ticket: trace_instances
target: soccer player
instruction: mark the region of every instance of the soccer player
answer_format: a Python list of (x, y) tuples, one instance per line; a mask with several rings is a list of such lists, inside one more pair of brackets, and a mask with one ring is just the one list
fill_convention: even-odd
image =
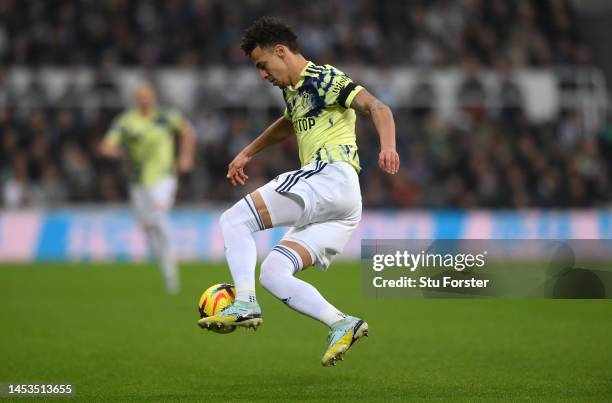
[(317, 65), (305, 59), (299, 51), (296, 34), (280, 20), (263, 16), (245, 31), (241, 47), (254, 64), (262, 78), (282, 90), (286, 106), (285, 113), (239, 153), (229, 165), (227, 177), (234, 185), (244, 185), (248, 178), (244, 168), (256, 153), (291, 136), (297, 136), (301, 169), (285, 173), (248, 195), (222, 214), (220, 224), (225, 244), (226, 257), (236, 289), (236, 301), (216, 315), (198, 320), (201, 327), (256, 327), (262, 323), (262, 314), (255, 295), (256, 248), (252, 233), (281, 225), (292, 227), (261, 264), (260, 279), (262, 286), (290, 307), (329, 326), (328, 347), (322, 358), (323, 366), (335, 365), (356, 340), (368, 334), (368, 325), (363, 319), (346, 315), (332, 305), (311, 285), (295, 277), (296, 273), (311, 266), (326, 270), (335, 256), (341, 252), (361, 219), (361, 198), (358, 174), (360, 167), (355, 134), (355, 111), (372, 118), (380, 139), (379, 167), (386, 173), (396, 174), (400, 163), (396, 150), (394, 120), (390, 109), (361, 86), (356, 84), (341, 71), (329, 65)]
[[(136, 89), (134, 95), (134, 108), (126, 111), (117, 117), (100, 145), (100, 153), (107, 158), (118, 159), (125, 153), (130, 164), (131, 171), (130, 200), (136, 216), (145, 233), (150, 251), (160, 269), (165, 282), (166, 291), (171, 294), (176, 294), (181, 289), (175, 261), (171, 246), (167, 217), (167, 212), (173, 205), (177, 182), (175, 175), (176, 168), (181, 173), (186, 173), (192, 169), (194, 162), (194, 135), (190, 123), (177, 111), (157, 107), (156, 91), (150, 82), (143, 82)], [(175, 162), (175, 135), (179, 141), (178, 158)]]

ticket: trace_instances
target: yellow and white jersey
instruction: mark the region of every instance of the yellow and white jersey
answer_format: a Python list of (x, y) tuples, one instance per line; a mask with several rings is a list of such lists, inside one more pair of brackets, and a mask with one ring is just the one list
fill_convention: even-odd
[(361, 171), (357, 150), (355, 130), (355, 111), (349, 107), (354, 98), (363, 87), (356, 85), (341, 71), (330, 65), (319, 66), (309, 61), (302, 71), (299, 82), (294, 86), (283, 87), (283, 95), (286, 106), (284, 117), (291, 121), (298, 140), (300, 162), (302, 167), (314, 161), (319, 160), (330, 163), (337, 161), (345, 161), (354, 167), (357, 172)]
[(137, 110), (133, 109), (125, 112), (115, 119), (110, 130), (106, 135), (107, 140), (114, 144), (121, 145), (125, 150), (131, 166), (131, 181), (147, 187), (175, 173), (175, 134), (186, 121), (180, 113), (172, 110), (158, 109), (146, 117)]

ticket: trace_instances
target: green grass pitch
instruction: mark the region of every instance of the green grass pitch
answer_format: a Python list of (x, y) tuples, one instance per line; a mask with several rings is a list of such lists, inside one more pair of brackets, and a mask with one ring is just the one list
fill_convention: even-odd
[(163, 294), (160, 277), (151, 264), (78, 264), (1, 265), (0, 274), (1, 331), (0, 336), (0, 382), (74, 383), (77, 401), (296, 401), (542, 401), (612, 401), (612, 300), (468, 300), (364, 299), (361, 292), (359, 264), (337, 263), (326, 273), (309, 270), (299, 276), (312, 283), (340, 309), (368, 320), (371, 336), (355, 346), (337, 367), (323, 368), (320, 364), (327, 332), (322, 324), (294, 312), (260, 288), (257, 295), (264, 312), (264, 325), (256, 332), (240, 329), (226, 336), (200, 330), (197, 326), (197, 302), (201, 292), (213, 283), (230, 281), (229, 272), (223, 264), (194, 263), (182, 265), (183, 292), (175, 298)]

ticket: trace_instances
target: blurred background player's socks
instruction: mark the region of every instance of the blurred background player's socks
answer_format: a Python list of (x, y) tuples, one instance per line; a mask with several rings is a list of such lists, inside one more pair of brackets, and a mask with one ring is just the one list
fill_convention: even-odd
[(168, 233), (169, 229), (162, 223), (160, 224), (147, 227), (145, 231), (150, 247), (153, 256), (159, 268), (164, 279), (166, 290), (169, 294), (177, 294), (180, 289), (180, 283), (177, 268)]
[(256, 246), (252, 234), (255, 232), (263, 229), (263, 225), (256, 211), (250, 195), (248, 195), (221, 215), (220, 223), (225, 245), (225, 253), (236, 291), (236, 301), (256, 302), (255, 291), (255, 286)]
[(294, 273), (302, 267), (301, 257), (291, 249), (280, 245), (275, 247), (261, 265), (260, 282), (268, 291), (295, 310), (318, 320), (329, 326), (346, 316), (324, 299), (322, 295), (312, 285), (294, 277)]

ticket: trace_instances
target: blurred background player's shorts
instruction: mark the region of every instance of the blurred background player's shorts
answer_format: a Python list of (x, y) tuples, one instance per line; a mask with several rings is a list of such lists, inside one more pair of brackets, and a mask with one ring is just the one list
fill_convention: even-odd
[(139, 221), (146, 225), (157, 219), (158, 215), (166, 213), (173, 206), (177, 185), (177, 179), (173, 176), (169, 176), (152, 185), (146, 186), (133, 184), (130, 188), (130, 197), (134, 211)]

